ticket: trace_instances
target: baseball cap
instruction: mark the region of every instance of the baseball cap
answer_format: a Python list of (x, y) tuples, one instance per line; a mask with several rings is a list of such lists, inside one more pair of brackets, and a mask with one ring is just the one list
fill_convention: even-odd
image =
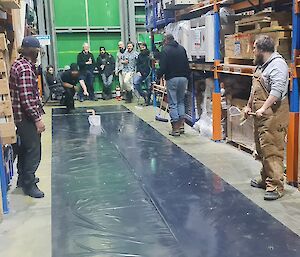
[(22, 47), (26, 47), (39, 48), (41, 47), (39, 40), (36, 37), (32, 36), (28, 36), (24, 37), (24, 38), (22, 42)]

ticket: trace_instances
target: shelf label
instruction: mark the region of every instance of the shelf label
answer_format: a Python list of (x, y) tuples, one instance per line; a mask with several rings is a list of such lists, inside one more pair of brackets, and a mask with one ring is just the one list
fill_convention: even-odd
[(238, 41), (234, 43), (234, 56), (239, 56), (241, 53), (241, 43)]

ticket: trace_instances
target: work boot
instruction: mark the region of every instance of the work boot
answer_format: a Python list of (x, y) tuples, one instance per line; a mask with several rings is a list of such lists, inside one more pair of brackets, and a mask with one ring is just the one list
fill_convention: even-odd
[(276, 189), (273, 191), (266, 191), (265, 195), (264, 196), (264, 200), (270, 201), (279, 199), (280, 198), (283, 196), (283, 193), (278, 192), (278, 190)]
[(179, 125), (180, 127), (179, 128), (180, 134), (184, 134), (185, 132), (184, 126), (185, 122), (185, 120), (186, 119), (182, 118), (179, 120)]
[(264, 183), (263, 182), (261, 179), (258, 179), (254, 178), (253, 180), (252, 178), (250, 185), (253, 187), (263, 189), (265, 190), (266, 188), (266, 184)]
[(172, 127), (172, 131), (169, 132), (169, 135), (176, 137), (180, 136), (180, 131), (179, 126), (180, 128), (180, 122), (178, 121), (174, 122), (171, 122)]
[(29, 196), (33, 198), (42, 198), (44, 197), (44, 193), (40, 190), (36, 184), (32, 184), (34, 185), (31, 185), (27, 187), (23, 187), (23, 190), (24, 194)]
[[(15, 186), (19, 187), (23, 187), (24, 183), (22, 179), (21, 180), (20, 176), (18, 176), (17, 183), (17, 185)], [(39, 183), (40, 181), (41, 180), (37, 177), (35, 177), (35, 179), (34, 183)]]

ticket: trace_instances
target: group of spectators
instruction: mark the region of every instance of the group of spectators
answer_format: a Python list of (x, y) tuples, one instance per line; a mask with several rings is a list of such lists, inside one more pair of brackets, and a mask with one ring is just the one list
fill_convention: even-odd
[[(89, 44), (83, 43), (83, 50), (77, 55), (77, 63), (72, 63), (69, 68), (61, 76), (61, 82), (55, 78), (53, 66), (47, 66), (46, 78), (48, 86), (53, 90), (59, 91), (65, 89), (63, 96), (63, 104), (67, 106), (68, 111), (74, 109), (74, 101), (72, 100), (76, 92), (78, 93), (78, 100), (82, 103), (87, 97), (91, 100), (97, 101), (94, 91), (94, 85), (95, 75), (98, 75), (103, 84), (103, 91), (102, 96), (103, 100), (112, 99), (112, 87), (114, 76), (118, 77), (123, 100), (131, 104), (133, 97), (133, 91), (136, 90), (145, 100), (145, 104), (149, 106), (151, 93), (151, 81), (150, 77), (151, 69), (150, 52), (147, 47), (146, 43), (139, 43), (140, 54), (135, 50), (133, 42), (128, 42), (126, 48), (124, 42), (119, 42), (116, 58), (111, 54), (106, 51), (105, 47), (100, 47), (97, 59), (96, 60), (90, 50)], [(80, 86), (76, 86), (79, 82)]]

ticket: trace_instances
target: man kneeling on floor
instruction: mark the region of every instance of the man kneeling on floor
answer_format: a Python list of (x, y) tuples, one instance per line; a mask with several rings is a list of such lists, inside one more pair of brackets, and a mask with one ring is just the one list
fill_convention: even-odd
[(265, 200), (275, 200), (281, 197), (284, 191), (284, 164), (283, 166), (285, 138), (287, 131), (289, 114), (288, 93), (289, 76), (288, 71), (288, 67), (283, 57), (276, 52), (273, 40), (268, 36), (261, 36), (255, 41), (254, 46), (255, 63), (257, 67), (256, 71), (253, 76), (253, 80), (251, 94), (247, 105), (245, 109), (245, 114), (248, 115), (252, 112), (255, 112), (254, 121), (254, 133), (257, 153), (262, 165), (261, 174), (260, 178), (251, 180), (251, 186), (267, 190), (264, 197)]
[(184, 103), (185, 93), (187, 89), (188, 83), (188, 78), (190, 73), (189, 64), (187, 56), (186, 51), (182, 46), (177, 43), (172, 35), (169, 34), (164, 37), (164, 46), (160, 56), (160, 68), (157, 73), (158, 80), (164, 75), (166, 80), (167, 91), (170, 113), (172, 128), (170, 135), (175, 136), (180, 136), (180, 133), (184, 133), (184, 129), (185, 107)]
[(83, 88), (84, 94), (87, 94), (87, 89), (85, 85), (85, 83), (83, 79), (79, 79), (80, 77), (79, 68), (77, 64), (73, 62), (70, 66), (70, 69), (66, 71), (62, 74), (61, 79), (63, 83), (63, 86), (65, 90), (63, 98), (62, 104), (66, 106), (66, 109), (67, 113), (75, 109), (74, 102), (74, 98), (75, 92), (79, 92), (81, 87), (77, 86), (79, 82), (82, 88)]
[(41, 160), (41, 133), (45, 131), (45, 126), (42, 119), (44, 112), (40, 98), (38, 89), (36, 64), (40, 49), (40, 42), (34, 37), (30, 36), (24, 38), (21, 48), (19, 51), (20, 56), (13, 64), (11, 68), (10, 75), (9, 84), (12, 101), (14, 118), (17, 129), (18, 143), (14, 145), (14, 151), (18, 156), (17, 166), (18, 172), (18, 179), (17, 186), (22, 187), (25, 194), (35, 198), (40, 198), (44, 197), (44, 193), (35, 185), (40, 181), (35, 175)]

